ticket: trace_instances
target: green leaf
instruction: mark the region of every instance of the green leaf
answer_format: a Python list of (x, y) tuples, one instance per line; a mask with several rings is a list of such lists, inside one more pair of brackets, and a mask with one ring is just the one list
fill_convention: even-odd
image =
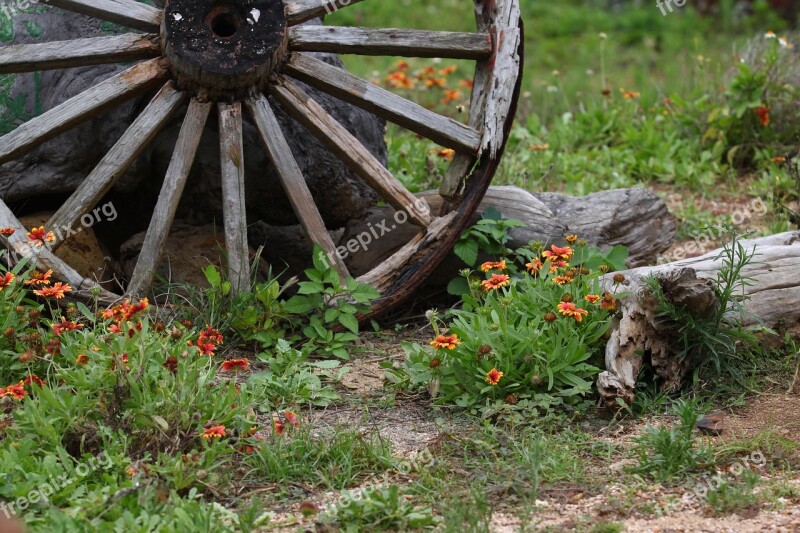
[(284, 309), (289, 313), (298, 314), (305, 314), (311, 311), (313, 307), (308, 298), (300, 295), (295, 295), (283, 304)]
[(166, 420), (162, 417), (158, 415), (152, 415), (152, 417), (153, 421), (157, 424), (165, 431), (169, 430), (169, 425)]
[(355, 334), (357, 334), (359, 330), (359, 325), (358, 321), (355, 316), (347, 314), (342, 314), (338, 319), (340, 324)]
[(477, 260), (479, 248), (478, 243), (470, 239), (466, 240), (462, 239), (455, 246), (453, 252), (469, 266), (474, 266)]

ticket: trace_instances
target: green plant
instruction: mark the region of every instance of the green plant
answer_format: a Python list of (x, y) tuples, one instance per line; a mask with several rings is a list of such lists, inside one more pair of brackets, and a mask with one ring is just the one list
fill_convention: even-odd
[(759, 484), (761, 479), (758, 473), (748, 470), (744, 470), (741, 476), (735, 480), (727, 479), (723, 481), (719, 486), (708, 492), (706, 502), (713, 512), (718, 515), (741, 512), (759, 505), (761, 497), (753, 491)]
[[(304, 271), (309, 280), (300, 282), (298, 294), (289, 299), (284, 305), (285, 309), (295, 315), (308, 315), (308, 322), (302, 330), (305, 337), (304, 350), (324, 356), (331, 356), (346, 360), (350, 357), (347, 348), (357, 337), (359, 330), (358, 314), (368, 312), (370, 303), (379, 297), (379, 293), (369, 285), (357, 282), (353, 277), (343, 281), (321, 249), (317, 244), (313, 257), (313, 267)], [(341, 326), (347, 331), (336, 331)]]
[[(464, 272), (471, 292), (462, 296), (462, 309), (452, 311), (446, 335), (436, 314), (430, 316), (435, 338), (429, 348), (415, 344), (404, 344), (409, 359), (401, 371), (389, 371), (389, 378), (396, 383), (415, 387), (426, 385), (437, 403), (450, 404), (481, 411), (487, 416), (501, 410), (529, 410), (533, 407), (549, 408), (552, 403), (573, 402), (591, 391), (593, 377), (599, 370), (593, 363), (598, 362), (612, 314), (616, 309), (617, 299), (599, 289), (598, 278), (609, 262), (615, 263), (626, 255), (623, 248), (604, 254), (579, 242), (576, 248), (554, 246), (544, 251), (539, 244), (519, 253), (520, 262), (531, 255), (535, 256), (526, 265), (528, 272), (512, 278), (513, 260), (487, 262), (480, 266), (489, 279), (473, 278), (471, 271)], [(570, 236), (570, 241), (577, 242), (577, 237)]]
[(368, 530), (388, 530), (405, 531), (431, 528), (437, 523), (430, 507), (421, 507), (413, 505), (401, 491), (397, 484), (386, 487), (364, 489), (358, 492), (357, 497), (350, 493), (343, 495), (342, 500), (328, 516), (321, 518), (325, 522), (334, 522), (342, 531), (351, 532), (356, 532)]
[(672, 481), (686, 476), (706, 467), (713, 462), (713, 454), (709, 448), (694, 441), (693, 432), (699, 416), (694, 402), (679, 399), (673, 406), (673, 413), (679, 418), (679, 424), (672, 427), (664, 425), (646, 428), (644, 434), (636, 439), (633, 451), (639, 463), (630, 471), (637, 474), (645, 474), (658, 481)]
[(728, 223), (724, 230), (729, 240), (716, 259), (722, 263), (713, 280), (717, 303), (713, 312), (702, 314), (672, 304), (665, 296), (659, 280), (654, 277), (649, 278), (648, 285), (657, 301), (658, 316), (665, 324), (675, 330), (678, 338), (676, 345), (677, 356), (682, 360), (690, 359), (695, 381), (706, 375), (720, 376), (728, 374), (741, 382), (740, 368), (753, 354), (758, 352), (760, 344), (755, 334), (756, 328), (741, 325), (746, 315), (743, 303), (747, 298), (743, 290), (753, 282), (742, 274), (745, 267), (752, 263), (756, 253), (755, 249), (747, 249), (735, 229)]

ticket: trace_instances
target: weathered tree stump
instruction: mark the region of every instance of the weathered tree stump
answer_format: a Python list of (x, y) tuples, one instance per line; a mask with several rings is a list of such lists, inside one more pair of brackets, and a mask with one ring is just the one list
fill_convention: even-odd
[[(718, 258), (721, 250), (716, 250), (702, 256), (657, 266), (639, 268), (623, 272), (626, 279), (624, 285), (614, 285), (611, 273), (605, 279), (607, 289), (614, 292), (630, 291), (632, 295), (620, 301), (620, 317), (613, 326), (605, 355), (606, 371), (600, 375), (597, 384), (602, 399), (612, 406), (618, 397), (629, 403), (634, 399), (637, 378), (645, 363), (649, 363), (665, 390), (677, 390), (693, 369), (691, 359), (678, 360), (677, 355), (681, 347), (676, 344), (677, 334), (656, 317), (656, 301), (646, 283), (647, 276), (655, 276), (659, 279), (664, 293), (669, 301), (699, 317), (714, 312), (718, 304), (711, 279), (716, 276), (723, 261)], [(788, 326), (795, 325), (800, 319), (800, 307), (796, 303), (800, 297), (800, 232), (789, 232), (741, 242), (749, 250), (755, 248), (756, 257), (741, 273), (750, 280), (741, 293), (747, 298), (743, 305), (747, 313), (742, 319), (742, 324), (761, 324), (772, 326), (782, 323)]]

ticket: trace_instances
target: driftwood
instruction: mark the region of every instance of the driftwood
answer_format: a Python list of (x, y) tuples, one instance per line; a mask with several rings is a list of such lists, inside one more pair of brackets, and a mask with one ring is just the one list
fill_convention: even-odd
[[(720, 249), (702, 256), (653, 267), (638, 268), (621, 273), (627, 278), (622, 285), (615, 285), (611, 274), (605, 277), (606, 288), (613, 292), (630, 291), (630, 296), (620, 300), (620, 314), (612, 329), (605, 356), (606, 371), (600, 375), (597, 384), (602, 399), (608, 404), (613, 404), (618, 397), (629, 403), (634, 399), (636, 380), (645, 363), (649, 363), (658, 377), (664, 390), (677, 389), (692, 370), (690, 359), (680, 361), (677, 356), (680, 347), (676, 345), (676, 333), (656, 319), (656, 302), (646, 283), (648, 276), (657, 276), (667, 300), (697, 316), (715, 312), (718, 305), (712, 281), (721, 268)], [(800, 321), (800, 307), (796, 303), (800, 298), (800, 232), (789, 232), (761, 238), (741, 241), (747, 250), (755, 249), (755, 259), (743, 271), (743, 276), (749, 278), (749, 285), (743, 289), (745, 314), (740, 320), (745, 324), (761, 324), (772, 327), (780, 323), (791, 326)]]

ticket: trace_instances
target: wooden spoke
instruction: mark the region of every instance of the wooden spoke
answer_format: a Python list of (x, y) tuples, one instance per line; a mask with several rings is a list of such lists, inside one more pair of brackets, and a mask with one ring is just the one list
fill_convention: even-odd
[(113, 184), (131, 165), (185, 101), (186, 93), (176, 90), (173, 86), (172, 82), (168, 82), (130, 126), (123, 135), (70, 197), (58, 210), (48, 222), (47, 227), (56, 233), (56, 241), (53, 246), (59, 246), (77, 224), (79, 219), (93, 207), (109, 191)]
[(0, 48), (0, 74), (25, 72), (121, 62), (156, 57), (161, 53), (155, 36), (130, 33), (114, 36), (86, 38), (73, 40), (9, 46)]
[(381, 29), (311, 25), (291, 27), (289, 35), (291, 50), (304, 51), (327, 52), (341, 54), (380, 55), (411, 57), (466, 59), (481, 59), (489, 56), (492, 51), (492, 40), (489, 34), (427, 31), (403, 29)]
[(157, 58), (137, 65), (98, 84), (39, 116), (30, 120), (2, 138), (0, 145), (0, 164), (7, 162), (33, 149), (39, 144), (101, 113), (123, 101), (143, 93), (153, 87), (168, 73)]
[(290, 26), (296, 25), (309, 20), (333, 13), (338, 10), (363, 0), (284, 0), (285, 11), (287, 20)]
[(194, 161), (206, 122), (212, 107), (212, 103), (201, 103), (196, 99), (192, 99), (180, 132), (172, 158), (170, 162), (152, 218), (127, 291), (131, 295), (145, 295), (149, 290), (153, 275), (160, 259), (182, 194)]
[(345, 279), (350, 275), (342, 259), (338, 254), (334, 243), (329, 234), (319, 211), (286, 139), (266, 97), (249, 98), (245, 104), (253, 118), (267, 152), (275, 167), (282, 185), (297, 217), (310, 239), (321, 246), (336, 270)]
[(124, 26), (149, 32), (159, 32), (163, 10), (132, 0), (42, 0), (44, 3), (67, 10), (86, 15), (103, 20), (116, 23)]
[(475, 129), (433, 112), (417, 104), (359, 78), (342, 69), (330, 65), (306, 54), (293, 54), (286, 67), (288, 73), (314, 87), (380, 116), (441, 145), (459, 150), (477, 153), (481, 140), (481, 134)]
[(366, 181), (391, 205), (396, 209), (406, 211), (415, 224), (425, 227), (431, 224), (430, 210), (426, 202), (418, 199), (412, 194), (348, 131), (315, 101), (311, 98), (296, 84), (285, 78), (278, 78), (269, 87), (272, 95), (302, 124), (335, 154)]
[(240, 102), (232, 104), (218, 104), (221, 160), (224, 227), (230, 283), (234, 291), (239, 292), (247, 290), (249, 286), (250, 275), (249, 252), (245, 212), (243, 140), (242, 111)]
[(99, 289), (98, 297), (100, 301), (107, 304), (117, 299), (115, 295), (101, 288), (97, 283), (82, 276), (45, 246), (39, 247), (33, 246), (26, 237), (27, 230), (3, 201), (0, 198), (0, 227), (10, 227), (17, 231), (9, 237), (0, 237), (0, 241), (5, 240), (11, 257), (9, 257), (11, 263), (16, 263), (25, 258), (29, 258), (38, 269), (42, 271), (53, 270), (57, 278), (69, 284), (74, 290), (79, 292)]

